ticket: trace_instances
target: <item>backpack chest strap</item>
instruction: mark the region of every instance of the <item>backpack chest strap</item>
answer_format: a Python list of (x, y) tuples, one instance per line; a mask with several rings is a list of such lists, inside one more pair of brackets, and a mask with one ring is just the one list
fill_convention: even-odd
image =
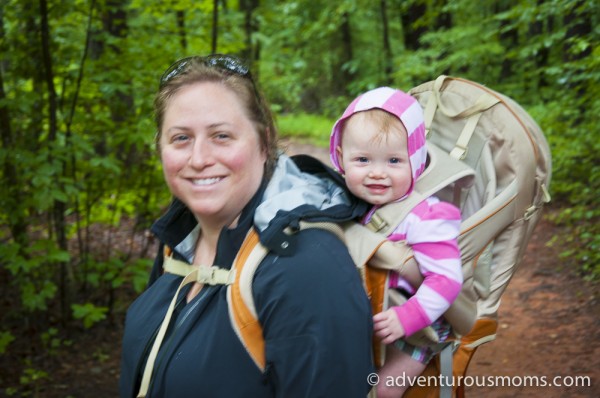
[(235, 276), (234, 271), (216, 266), (199, 266), (191, 265), (183, 261), (177, 260), (170, 256), (164, 258), (163, 268), (165, 272), (185, 277), (190, 274), (193, 270), (197, 270), (195, 282), (211, 285), (229, 285), (234, 282)]
[(163, 268), (165, 272), (184, 277), (173, 297), (162, 322), (150, 352), (145, 366), (139, 391), (137, 397), (144, 398), (148, 393), (155, 362), (161, 345), (164, 339), (174, 311), (180, 291), (187, 285), (194, 282), (211, 285), (231, 285), (235, 279), (235, 271), (221, 268), (217, 266), (195, 266), (179, 260), (174, 259), (170, 250), (164, 253), (168, 254), (164, 257)]

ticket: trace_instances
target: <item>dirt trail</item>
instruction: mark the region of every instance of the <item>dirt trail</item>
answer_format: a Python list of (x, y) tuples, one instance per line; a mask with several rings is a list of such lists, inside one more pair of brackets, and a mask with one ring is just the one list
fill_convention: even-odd
[[(512, 380), (518, 383), (523, 381), (521, 376), (537, 376), (541, 384), (543, 375), (546, 379), (548, 387), (472, 388), (476, 396), (497, 397), (538, 397), (542, 395), (546, 398), (561, 397), (598, 397), (600, 384), (600, 306), (598, 298), (598, 288), (582, 282), (571, 270), (562, 268), (557, 247), (549, 247), (545, 244), (556, 234), (560, 235), (560, 231), (552, 230), (552, 225), (542, 220), (533, 236), (523, 261), (504, 294), (499, 313), (499, 328), (496, 341), (483, 345), (475, 355), (469, 374), (480, 376), (520, 376)], [(563, 386), (551, 386), (556, 383)]]
[[(480, 347), (473, 357), (467, 374), (474, 377), (470, 380), (474, 386), (466, 388), (466, 396), (492, 398), (511, 397), (598, 397), (600, 386), (600, 313), (599, 288), (585, 283), (570, 270), (561, 267), (560, 248), (545, 245), (553, 236), (562, 234), (553, 225), (542, 220), (535, 230), (522, 263), (504, 293), (499, 313), (499, 327), (496, 340)], [(289, 145), (288, 154), (308, 153), (329, 164), (329, 155), (326, 149), (299, 144)], [(481, 387), (482, 383), (488, 381), (493, 376), (492, 385)], [(551, 385), (560, 383), (562, 387)]]
[[(499, 313), (499, 328), (496, 340), (481, 346), (472, 360), (468, 373), (477, 384), (490, 377), (502, 376), (505, 384), (510, 380), (511, 386), (473, 386), (466, 389), (466, 396), (493, 398), (534, 397), (555, 398), (568, 396), (590, 398), (599, 396), (600, 378), (600, 305), (598, 298), (600, 287), (583, 282), (572, 270), (561, 267), (560, 246), (548, 247), (546, 243), (554, 236), (561, 236), (562, 231), (543, 220), (535, 231), (522, 264), (515, 274), (503, 297)], [(95, 328), (73, 336), (73, 346), (67, 346), (57, 355), (49, 356), (45, 368), (50, 376), (37, 382), (37, 396), (52, 398), (77, 397), (116, 397), (119, 371), (120, 346), (123, 319), (115, 319), (112, 325)], [(308, 153), (328, 163), (328, 154), (326, 149), (296, 143), (288, 148), (288, 154)], [(18, 374), (13, 381), (0, 388), (0, 397), (9, 396), (5, 387), (18, 385)], [(560, 382), (566, 386), (526, 387), (523, 384), (534, 385), (542, 383)], [(577, 382), (581, 387), (570, 386)], [(581, 384), (591, 381), (591, 386)]]

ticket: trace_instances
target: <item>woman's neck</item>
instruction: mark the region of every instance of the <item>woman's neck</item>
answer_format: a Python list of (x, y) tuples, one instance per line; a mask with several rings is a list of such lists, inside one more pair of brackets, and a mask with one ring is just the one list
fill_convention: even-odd
[[(220, 230), (203, 227), (200, 231), (196, 244), (193, 265), (201, 267), (209, 267), (213, 265), (215, 260), (219, 234)], [(187, 302), (189, 302), (199, 293), (203, 286), (202, 284), (195, 282), (191, 287), (187, 294)]]

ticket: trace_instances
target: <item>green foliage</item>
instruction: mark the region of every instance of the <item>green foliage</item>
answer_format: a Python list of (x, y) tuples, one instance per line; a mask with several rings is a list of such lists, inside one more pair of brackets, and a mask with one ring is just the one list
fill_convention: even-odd
[(82, 321), (85, 328), (88, 329), (92, 327), (95, 324), (105, 319), (108, 311), (108, 307), (99, 307), (89, 302), (82, 305), (78, 304), (72, 304), (71, 308), (72, 308), (74, 318)]
[(6, 331), (0, 331), (0, 355), (5, 354), (9, 345), (15, 340), (15, 336), (10, 332)]
[(307, 140), (318, 146), (327, 146), (329, 143), (329, 136), (334, 120), (317, 115), (303, 113), (301, 114), (295, 114), (283, 115), (278, 118), (278, 123), (280, 134), (284, 137), (288, 137), (303, 140)]
[(31, 394), (34, 398), (39, 396), (40, 384), (41, 382), (50, 378), (48, 373), (42, 369), (38, 369), (30, 365), (24, 369), (24, 371), (20, 377), (19, 381), (21, 385), (25, 390), (27, 395)]
[(152, 260), (148, 259), (139, 259), (128, 268), (129, 274), (126, 278), (131, 281), (131, 282), (135, 292), (140, 294), (146, 287), (148, 282), (148, 278), (149, 272), (152, 266)]
[(52, 327), (45, 332), (41, 334), (42, 346), (46, 355), (55, 357), (59, 355), (59, 349), (63, 347), (68, 347), (73, 343), (69, 340), (63, 340), (59, 335), (59, 329)]
[(567, 227), (569, 233), (554, 237), (551, 243), (555, 243), (562, 240), (567, 242), (560, 242), (569, 248), (560, 254), (562, 260), (574, 266), (581, 271), (586, 278), (590, 280), (600, 280), (600, 210), (593, 207), (579, 205), (564, 209), (551, 217), (551, 220), (559, 225)]
[(30, 312), (47, 309), (49, 303), (55, 296), (58, 289), (56, 284), (51, 277), (55, 274), (52, 270), (53, 264), (70, 260), (70, 256), (68, 252), (58, 249), (54, 241), (39, 239), (27, 248), (21, 248), (16, 242), (0, 246), (0, 261), (7, 264), (6, 268), (12, 276), (11, 281), (19, 290), (23, 309)]

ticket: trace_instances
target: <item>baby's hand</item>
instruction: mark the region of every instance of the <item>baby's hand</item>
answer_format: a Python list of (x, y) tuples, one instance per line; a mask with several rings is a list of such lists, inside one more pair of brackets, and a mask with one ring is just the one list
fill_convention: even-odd
[(390, 309), (375, 315), (373, 318), (375, 335), (385, 344), (391, 344), (396, 340), (404, 336), (405, 334), (404, 330), (397, 316), (396, 312), (392, 309)]

